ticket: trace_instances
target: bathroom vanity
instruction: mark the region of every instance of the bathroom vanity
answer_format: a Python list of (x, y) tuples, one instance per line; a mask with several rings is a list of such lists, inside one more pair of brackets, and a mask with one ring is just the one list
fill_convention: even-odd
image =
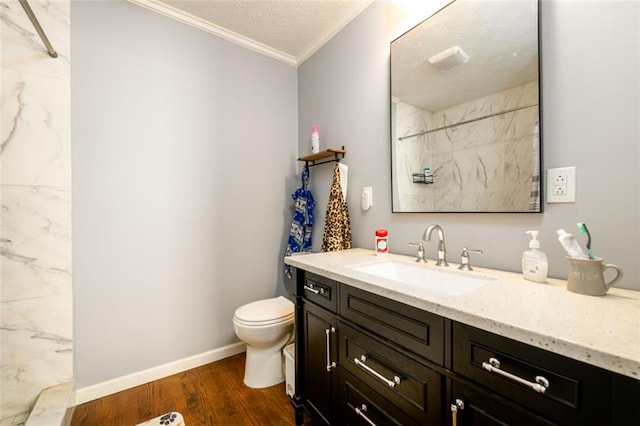
[[(287, 258), (286, 262), (296, 268), (294, 278), (286, 284), (296, 310), (296, 393), (292, 400), (296, 413), (296, 423), (301, 424), (303, 411), (327, 424), (389, 425), (540, 424), (640, 424), (640, 293), (614, 288), (603, 298), (568, 293), (565, 281), (550, 279), (547, 284), (530, 283), (517, 274), (480, 268), (467, 272), (458, 271), (455, 263), (446, 268), (436, 268), (434, 260), (420, 266), (410, 257), (391, 254), (377, 258), (372, 250), (353, 249), (340, 252), (306, 254)], [(411, 282), (412, 276), (388, 271), (389, 265), (441, 277), (445, 288), (434, 282), (424, 285)]]

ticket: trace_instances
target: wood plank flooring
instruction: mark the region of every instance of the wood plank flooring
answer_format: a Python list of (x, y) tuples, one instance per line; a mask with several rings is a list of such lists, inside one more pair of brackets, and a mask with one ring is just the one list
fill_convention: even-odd
[[(278, 426), (295, 425), (294, 412), (283, 383), (265, 389), (252, 389), (245, 386), (243, 382), (245, 356), (244, 353), (142, 385), (77, 406), (72, 419), (71, 426), (132, 426), (171, 411), (179, 411), (183, 416), (187, 426), (216, 425), (257, 425), (264, 426), (271, 425)], [(310, 423), (305, 415), (305, 424)]]

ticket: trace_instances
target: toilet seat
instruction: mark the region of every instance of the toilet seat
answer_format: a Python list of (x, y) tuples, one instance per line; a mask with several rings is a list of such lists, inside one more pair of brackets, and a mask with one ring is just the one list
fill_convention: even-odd
[(283, 296), (280, 296), (275, 298), (260, 300), (241, 306), (235, 311), (234, 320), (237, 324), (256, 327), (288, 322), (294, 320), (294, 304)]

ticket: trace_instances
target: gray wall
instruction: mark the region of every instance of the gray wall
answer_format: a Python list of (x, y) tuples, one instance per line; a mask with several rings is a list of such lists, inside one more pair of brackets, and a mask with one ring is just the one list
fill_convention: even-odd
[[(485, 254), (473, 256), (473, 264), (519, 272), (522, 252), (528, 247), (527, 229), (539, 229), (543, 249), (549, 257), (549, 274), (555, 277), (566, 277), (568, 266), (554, 231), (561, 227), (587, 241), (576, 229), (576, 222), (585, 221), (592, 232), (594, 253), (609, 262), (619, 264), (626, 272), (621, 286), (640, 289), (639, 263), (640, 255), (640, 176), (638, 170), (640, 138), (639, 35), (640, 2), (601, 2), (548, 0), (542, 2), (542, 72), (544, 168), (577, 166), (577, 202), (573, 204), (548, 204), (542, 214), (391, 214), (389, 126), (389, 43), (398, 33), (388, 12), (389, 2), (377, 1), (298, 69), (299, 147), (301, 153), (309, 152), (308, 139), (312, 123), (320, 126), (321, 148), (345, 145), (347, 152), (345, 163), (350, 166), (348, 200), (355, 246), (372, 248), (374, 229), (381, 227), (390, 229), (390, 251), (407, 254), (416, 253), (407, 243), (419, 240), (427, 224), (438, 223), (444, 227), (450, 259), (458, 262), (462, 246), (484, 249)], [(312, 185), (317, 201), (317, 223), (323, 224), (332, 168), (325, 166), (312, 169)], [(360, 194), (363, 186), (373, 186), (374, 207), (366, 213), (360, 209)], [(322, 225), (314, 230), (314, 250), (320, 250)], [(436, 257), (434, 244), (428, 244), (427, 256)]]
[(237, 341), (232, 326), (233, 310), (246, 302), (279, 294), (282, 277), (281, 259), (291, 218), (290, 195), (296, 186), (297, 130), (296, 69), (124, 1), (72, 2), (72, 105), (74, 332), (75, 377), (79, 388), (211, 350)]
[[(389, 142), (389, 41), (397, 35), (385, 1), (376, 2), (305, 63), (298, 70), (123, 1), (72, 2), (72, 157), (73, 191), (74, 372), (79, 388), (201, 353), (236, 341), (230, 320), (237, 305), (282, 292), (281, 259), (292, 214), (290, 194), (297, 186), (296, 157), (308, 153), (311, 124), (320, 124), (322, 148), (345, 145), (350, 168), (348, 196), (355, 246), (372, 247), (373, 231), (379, 227), (389, 228), (391, 251), (410, 254), (409, 242), (418, 240), (428, 223), (444, 225), (451, 259), (457, 260), (462, 245), (486, 250), (473, 258), (474, 264), (519, 271), (521, 254), (527, 247), (526, 229), (540, 229), (552, 276), (565, 276), (567, 267), (554, 230), (562, 226), (575, 233), (575, 221), (585, 221), (593, 232), (595, 253), (625, 268), (624, 286), (640, 289), (638, 273), (640, 230), (638, 95), (638, 2), (565, 2), (557, 0), (543, 2), (544, 168), (573, 165), (578, 167), (577, 203), (548, 205), (544, 214), (391, 214)], [(312, 187), (318, 202), (314, 249), (319, 251), (332, 167), (312, 168)], [(374, 187), (374, 207), (366, 213), (359, 210), (361, 187)], [(428, 246), (428, 257), (435, 257), (433, 245)]]

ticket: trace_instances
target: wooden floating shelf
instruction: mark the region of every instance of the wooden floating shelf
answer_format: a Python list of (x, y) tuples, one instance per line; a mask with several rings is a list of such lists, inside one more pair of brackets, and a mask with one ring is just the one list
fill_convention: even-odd
[(315, 161), (339, 155), (345, 156), (343, 155), (347, 152), (344, 148), (340, 149), (341, 148), (329, 148), (329, 149), (317, 153), (311, 154), (298, 158), (298, 161)]
[[(342, 148), (330, 148), (320, 152), (311, 154), (298, 158), (298, 161), (303, 161), (307, 163), (307, 165), (312, 166), (323, 164), (329, 162), (338, 161), (346, 155), (346, 151), (343, 146)], [(334, 157), (330, 160), (324, 161), (316, 164), (317, 161), (329, 158)]]

